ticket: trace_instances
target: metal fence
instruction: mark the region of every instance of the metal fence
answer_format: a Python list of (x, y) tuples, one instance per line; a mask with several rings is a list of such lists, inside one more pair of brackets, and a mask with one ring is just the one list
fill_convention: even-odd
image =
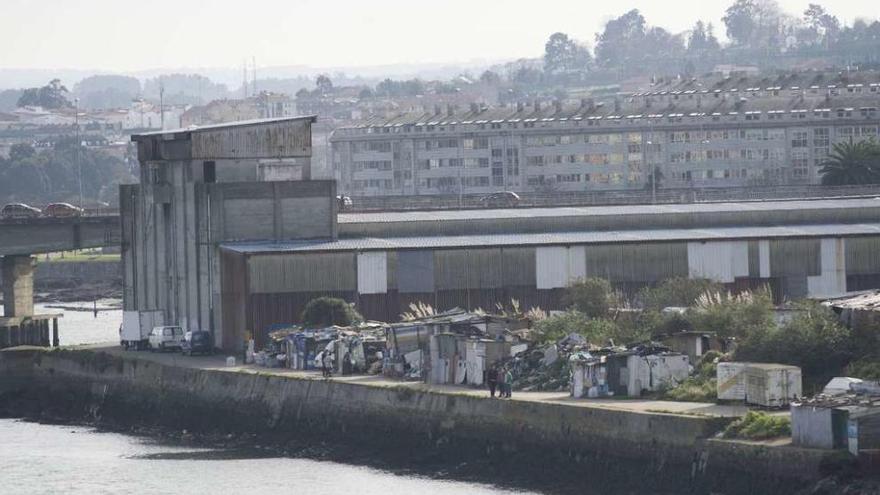
[[(880, 196), (880, 185), (846, 186), (817, 186), (791, 186), (691, 189), (660, 189), (655, 194), (648, 190), (608, 191), (585, 191), (577, 192), (567, 191), (520, 193), (519, 207), (619, 205), (630, 204), (671, 204), (743, 201), (764, 201), (804, 199), (870, 197)], [(480, 208), (488, 207), (481, 199), (486, 195), (467, 194), (459, 195), (377, 196), (353, 196), (350, 211), (375, 211), (428, 210)]]

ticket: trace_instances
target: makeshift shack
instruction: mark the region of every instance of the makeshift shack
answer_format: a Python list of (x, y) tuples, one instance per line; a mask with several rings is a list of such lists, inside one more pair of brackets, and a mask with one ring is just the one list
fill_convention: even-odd
[(607, 383), (607, 375), (606, 360), (605, 356), (595, 356), (586, 352), (579, 352), (571, 355), (569, 359), (571, 369), (570, 392), (571, 397), (576, 398), (595, 398), (609, 395), (609, 391)]
[(781, 407), (785, 406), (802, 395), (801, 369), (795, 366), (761, 363), (750, 363), (745, 369), (745, 399), (746, 403), (769, 407)]
[(675, 387), (689, 376), (690, 368), (688, 356), (680, 353), (672, 352), (666, 348), (656, 347), (631, 349), (625, 352), (610, 355), (606, 358), (608, 387), (614, 395), (639, 397), (644, 392), (652, 392)]
[(661, 341), (666, 345), (674, 352), (679, 352), (688, 356), (690, 362), (695, 363), (707, 352), (711, 350), (722, 352), (727, 352), (727, 342), (719, 338), (713, 332), (701, 332), (685, 331), (672, 334), (662, 338)]
[(510, 356), (510, 350), (511, 344), (508, 342), (495, 340), (481, 339), (483, 340), (469, 341), (466, 342), (465, 360), (466, 360), (465, 370), (466, 374), (465, 379), (467, 384), (473, 386), (483, 386), (485, 379), (485, 373), (490, 367), (498, 364), (505, 359)]
[(839, 393), (838, 386), (843, 382), (836, 377), (825, 390), (832, 390), (832, 394), (823, 393), (811, 398), (801, 400), (791, 405), (792, 434), (793, 443), (802, 447), (829, 449), (848, 449), (852, 454), (863, 458), (870, 463), (875, 462), (880, 454), (880, 387), (873, 383), (866, 387), (860, 382), (856, 382), (845, 393)]

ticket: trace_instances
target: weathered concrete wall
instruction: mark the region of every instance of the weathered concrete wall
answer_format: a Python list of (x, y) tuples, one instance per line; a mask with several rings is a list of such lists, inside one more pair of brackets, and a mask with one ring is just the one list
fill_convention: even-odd
[[(121, 358), (103, 353), (64, 350), (51, 352), (25, 351), (0, 353), (0, 409), (13, 398), (49, 414), (75, 415), (99, 421), (229, 433), (269, 433), (277, 440), (339, 440), (354, 445), (377, 445), (386, 450), (435, 451), (453, 464), (497, 455), (503, 464), (516, 459), (524, 470), (557, 469), (593, 483), (612, 472), (643, 486), (662, 487), (672, 493), (707, 493), (723, 486), (725, 494), (793, 493), (818, 476), (814, 457), (759, 453), (755, 448), (739, 454), (725, 443), (717, 446), (705, 443), (722, 425), (724, 421), (708, 417), (634, 412), (533, 402), (495, 400), (401, 386), (386, 387), (234, 371), (172, 367), (130, 357)], [(794, 458), (796, 466), (781, 469)]]
[(0, 262), (3, 280), (2, 291), (4, 298), (4, 315), (8, 317), (25, 317), (33, 315), (34, 305), (33, 301), (34, 271), (34, 259), (30, 256), (3, 256)]
[(73, 283), (93, 284), (98, 283), (121, 283), (122, 277), (120, 261), (72, 261), (70, 262), (38, 262), (35, 271), (35, 283), (38, 289), (44, 287), (51, 287), (58, 284)]

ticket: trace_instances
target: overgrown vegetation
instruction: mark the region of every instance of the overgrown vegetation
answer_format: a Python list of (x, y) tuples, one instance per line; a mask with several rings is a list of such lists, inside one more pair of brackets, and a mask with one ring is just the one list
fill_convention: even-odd
[(866, 356), (850, 362), (846, 369), (846, 376), (858, 378), (865, 380), (869, 380), (880, 381), (880, 357), (874, 356)]
[(736, 350), (736, 359), (741, 361), (772, 362), (798, 366), (802, 368), (806, 389), (820, 387), (830, 378), (840, 373), (854, 356), (857, 343), (853, 340), (850, 329), (839, 323), (835, 314), (828, 308), (814, 302), (805, 302), (797, 305), (795, 317), (783, 326), (770, 325), (751, 328), (743, 337)]
[(696, 331), (714, 332), (720, 337), (742, 339), (755, 332), (774, 327), (772, 296), (768, 288), (753, 292), (744, 292), (737, 294), (733, 294), (725, 292), (711, 292), (705, 293), (698, 297), (694, 306), (687, 314), (687, 319)]
[(706, 293), (720, 293), (724, 291), (722, 284), (706, 279), (691, 279), (683, 277), (675, 277), (664, 281), (655, 287), (647, 287), (639, 291), (637, 299), (646, 310), (661, 310), (667, 307), (692, 307), (699, 297)]
[(304, 309), (301, 318), (303, 324), (309, 327), (348, 326), (363, 320), (363, 318), (354, 308), (351, 304), (339, 298), (321, 297), (310, 301)]
[(613, 289), (609, 281), (601, 278), (594, 278), (579, 279), (572, 283), (563, 299), (563, 303), (571, 308), (584, 314), (590, 318), (602, 318), (607, 316), (611, 308), (617, 306), (621, 298)]
[(746, 415), (727, 426), (723, 433), (724, 438), (733, 438), (753, 440), (760, 440), (790, 436), (791, 434), (791, 423), (789, 418), (781, 416), (773, 416), (764, 412), (753, 411), (749, 411)]
[(583, 335), (590, 343), (603, 344), (613, 341), (618, 344), (623, 337), (620, 327), (613, 321), (606, 318), (591, 318), (586, 314), (577, 310), (571, 310), (558, 315), (552, 316), (540, 321), (535, 324), (535, 329), (541, 341), (548, 342), (556, 341), (572, 333)]
[(723, 357), (718, 351), (710, 351), (705, 353), (696, 365), (692, 376), (674, 388), (669, 390), (662, 394), (662, 398), (670, 400), (689, 402), (713, 402), (717, 400), (717, 380), (716, 375), (717, 361)]

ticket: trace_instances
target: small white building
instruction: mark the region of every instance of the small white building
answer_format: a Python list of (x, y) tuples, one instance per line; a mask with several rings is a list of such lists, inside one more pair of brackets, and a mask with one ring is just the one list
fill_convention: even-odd
[(690, 369), (689, 356), (679, 353), (665, 352), (643, 355), (633, 352), (628, 352), (606, 357), (608, 388), (614, 395), (639, 397), (643, 392), (652, 392), (675, 387), (689, 377)]
[(591, 356), (583, 356), (573, 355), (570, 360), (571, 369), (570, 394), (573, 398), (594, 398), (608, 395), (606, 360), (604, 356), (595, 357)]

